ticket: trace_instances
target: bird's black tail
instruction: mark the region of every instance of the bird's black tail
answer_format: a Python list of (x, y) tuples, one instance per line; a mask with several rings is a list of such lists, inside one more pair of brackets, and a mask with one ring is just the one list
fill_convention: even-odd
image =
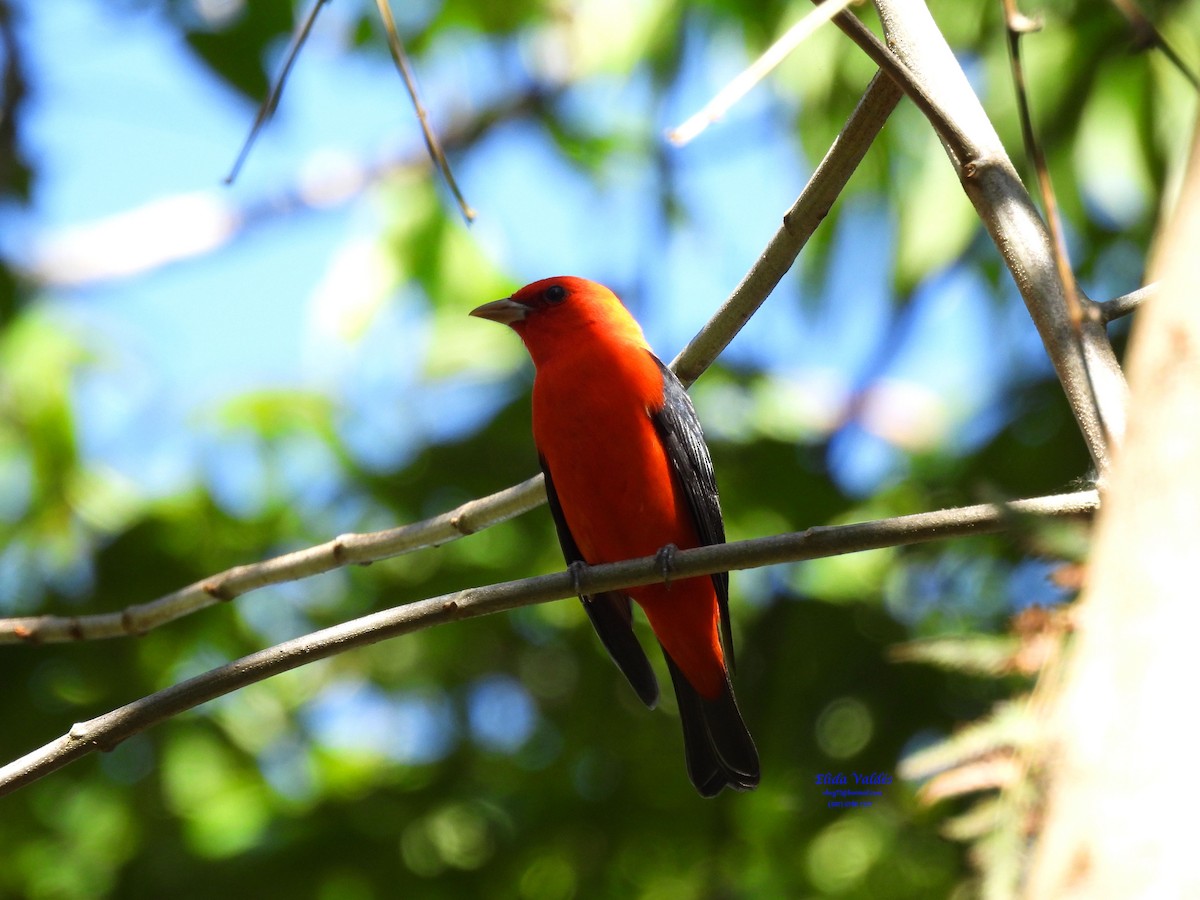
[(757, 750), (740, 714), (728, 676), (719, 697), (710, 700), (700, 695), (664, 651), (675, 691), (684, 734), (686, 764), (690, 779), (702, 797), (713, 797), (726, 787), (741, 791), (753, 790), (760, 781), (760, 765)]

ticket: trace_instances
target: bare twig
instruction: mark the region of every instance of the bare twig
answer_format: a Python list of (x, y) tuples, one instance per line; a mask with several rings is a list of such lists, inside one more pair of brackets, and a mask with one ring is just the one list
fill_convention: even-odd
[(833, 17), (834, 23), (883, 71), (896, 83), (932, 124), (957, 166), (964, 167), (980, 156), (980, 152), (967, 132), (962, 129), (954, 117), (944, 109), (936, 94), (909, 68), (908, 63), (895, 53), (851, 13), (844, 11)]
[(1200, 76), (1186, 64), (1173, 47), (1141, 11), (1134, 0), (1110, 0), (1113, 4), (1129, 22), (1133, 31), (1135, 45), (1140, 49), (1152, 47), (1160, 50), (1190, 83), (1195, 89), (1200, 90)]
[(1047, 161), (1033, 124), (1021, 58), (1020, 39), (1022, 35), (1041, 28), (1040, 24), (1023, 15), (1017, 7), (1016, 0), (1001, 0), (1005, 13), (1007, 40), (1014, 90), (1026, 153), (1035, 171), (1053, 242), (1056, 263), (1073, 325), (1077, 329), (1083, 318), (1068, 255), (1060, 216)]
[(868, 86), (858, 105), (816, 169), (797, 200), (784, 216), (783, 223), (754, 265), (702, 330), (673, 361), (672, 366), (685, 385), (690, 385), (717, 357), (762, 304), (793, 264), (799, 253), (832, 206), (900, 99), (902, 93), (892, 80), (877, 73)]
[[(1016, 0), (1001, 0), (1005, 14), (1008, 51), (1018, 111), (1026, 153), (1034, 168), (1052, 241), (1051, 247), (1069, 320), (1075, 339), (1079, 343), (1078, 354), (1083, 359), (1082, 330), (1085, 309), (1077, 289), (1066, 243), (1065, 234), (1047, 160), (1033, 124), (1021, 57), (1021, 35), (1039, 29), (1040, 24), (1023, 15), (1017, 7)], [(1091, 402), (1093, 406), (1096, 420), (1104, 425), (1089, 368), (1085, 366)], [(1093, 304), (1087, 304), (1087, 315), (1099, 316)], [(1111, 442), (1111, 435), (1105, 435), (1106, 444)]]
[[(580, 574), (565, 572), (460, 591), (375, 613), (262, 650), (72, 727), (67, 734), (0, 769), (0, 796), (30, 783), (95, 750), (110, 750), (136, 733), (202, 703), (302, 665), (358, 647), (444, 623), (573, 596), (577, 590), (589, 594), (660, 581), (665, 577), (658, 558), (650, 557), (591, 568)], [(1095, 490), (1000, 504), (988, 504), (906, 516), (861, 524), (813, 528), (799, 532), (677, 552), (673, 559), (671, 577), (680, 578), (962, 536), (1003, 531), (1027, 517), (1074, 517), (1090, 515), (1100, 504)]]
[[(376, 0), (390, 52), (414, 107), (429, 155), (445, 179), (465, 219), (471, 223), (477, 214), (467, 203), (454, 177), (444, 152), (429, 122), (428, 115), (420, 99), (412, 69), (400, 38), (387, 0)], [(314, 4), (293, 35), (281, 72), (259, 109), (249, 134), (225, 182), (230, 184), (235, 179), (262, 127), (275, 112), (286, 81), (302, 47), (309, 35), (320, 10), (329, 0), (315, 0)]]
[(873, 46), (872, 59), (881, 63), (927, 115), (949, 153), (965, 189), (1013, 276), (1054, 366), (1098, 472), (1103, 476), (1111, 462), (1110, 442), (1119, 442), (1125, 428), (1125, 382), (1101, 321), (1095, 316), (1085, 315), (1078, 336), (1069, 313), (1049, 233), (1011, 163), (1000, 140), (924, 3), (917, 0), (875, 0), (892, 51), (885, 47), (881, 58), (878, 44), (857, 19), (841, 14), (834, 21), (861, 46)]
[(719, 120), (744, 96), (822, 25), (828, 22), (835, 15), (860, 0), (827, 0), (823, 4), (803, 17), (789, 29), (757, 59), (724, 87), (699, 111), (675, 128), (667, 132), (667, 139), (677, 146), (682, 146), (695, 138), (711, 124)]
[(321, 8), (330, 0), (316, 0), (307, 15), (294, 33), (286, 55), (283, 67), (259, 108), (250, 131), (229, 173), (224, 180), (226, 184), (231, 184), (236, 178), (247, 156), (261, 129), (273, 115), (278, 105), (284, 86), (301, 48), (307, 39)]
[(38, 643), (89, 640), (141, 634), (176, 619), (265, 586), (312, 576), (351, 564), (363, 564), (451, 541), (515, 516), (544, 502), (544, 491), (540, 476), (485, 498), (469, 502), (443, 514), (421, 522), (374, 533), (342, 535), (323, 544), (251, 564), (235, 567), (152, 601), (130, 606), (119, 612), (82, 616), (41, 616), (0, 620), (0, 643)]
[(420, 99), (416, 86), (415, 79), (391, 12), (388, 0), (377, 0), (377, 6), (383, 22), (390, 52), (399, 71), (416, 113), (428, 151), (435, 164), (442, 173), (464, 217), (468, 223), (475, 219), (476, 213), (467, 203), (453, 175), (447, 159), (428, 120), (428, 115)]
[(1159, 287), (1158, 282), (1153, 282), (1128, 294), (1097, 304), (1097, 310), (1102, 321), (1106, 323), (1133, 313), (1141, 304), (1151, 299), (1157, 294)]
[[(324, 572), (341, 565), (383, 559), (447, 541), (511, 518), (544, 502), (543, 477), (539, 475), (523, 483), (469, 503), (426, 521), (373, 534), (345, 536), (315, 547), (227, 571), (157, 599), (111, 613), (72, 617), (46, 616), (0, 620), (0, 644), (74, 641), (140, 634), (181, 617), (261, 587)], [(702, 374), (772, 291), (831, 206), (901, 96), (892, 81), (877, 75), (794, 205), (784, 217), (784, 223), (745, 278), (696, 337), (671, 364), (687, 385)]]

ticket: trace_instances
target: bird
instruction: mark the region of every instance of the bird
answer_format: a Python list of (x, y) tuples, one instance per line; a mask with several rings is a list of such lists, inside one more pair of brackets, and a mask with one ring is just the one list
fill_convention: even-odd
[[(510, 326), (522, 340), (534, 364), (532, 430), (557, 535), (569, 568), (657, 555), (667, 575), (673, 550), (724, 543), (725, 531), (713, 465), (696, 412), (681, 381), (650, 349), (639, 324), (610, 289), (583, 277), (560, 276), (534, 281), (506, 298), (481, 305), (469, 314)], [(738, 707), (730, 677), (733, 660), (727, 572), (584, 596), (580, 599), (605, 648), (643, 703), (653, 709), (660, 695), (654, 671), (633, 629), (631, 600), (643, 611), (662, 649), (675, 693), (683, 732), (685, 762), (689, 778), (701, 797), (714, 797), (727, 787), (738, 791), (753, 790), (761, 780), (758, 752)]]

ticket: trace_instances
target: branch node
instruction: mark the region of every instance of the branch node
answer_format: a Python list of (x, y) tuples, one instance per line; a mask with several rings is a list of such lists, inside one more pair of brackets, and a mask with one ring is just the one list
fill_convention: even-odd
[(467, 512), (461, 512), (451, 517), (450, 522), (451, 527), (461, 535), (466, 536), (473, 534), (477, 530), (473, 526), (466, 521), (467, 516)]
[(78, 616), (71, 616), (67, 627), (67, 631), (70, 637), (76, 641), (83, 641), (85, 637), (83, 626)]
[(582, 560), (574, 560), (568, 564), (568, 571), (570, 575), (573, 590), (577, 596), (584, 599), (583, 582), (583, 578), (589, 568), (588, 564)]
[(1044, 23), (1041, 15), (1029, 16), (1019, 11), (1014, 10), (1013, 14), (1008, 17), (1006, 25), (1010, 31), (1017, 34), (1027, 34), (1037, 32), (1042, 30)]
[(331, 556), (335, 564), (341, 565), (345, 564), (347, 549), (340, 536), (331, 542)]
[(989, 170), (1001, 165), (1000, 161), (995, 157), (987, 155), (981, 155), (966, 161), (961, 166), (962, 177), (969, 180), (975, 180), (981, 177), (983, 173)]
[(12, 630), (14, 635), (18, 638), (31, 644), (36, 644), (40, 643), (39, 637), (36, 629), (23, 625), (15, 625)]
[(223, 584), (219, 582), (207, 581), (201, 584), (201, 589), (208, 595), (222, 602), (228, 602), (234, 599), (237, 595), (231, 591)]
[(145, 630), (138, 627), (138, 626), (133, 616), (131, 607), (127, 607), (121, 611), (120, 620), (123, 631), (128, 634), (139, 637), (145, 635)]
[(674, 558), (678, 551), (678, 546), (669, 543), (658, 550), (655, 556), (656, 564), (663, 579), (664, 585), (669, 589), (671, 585), (671, 576), (674, 564)]

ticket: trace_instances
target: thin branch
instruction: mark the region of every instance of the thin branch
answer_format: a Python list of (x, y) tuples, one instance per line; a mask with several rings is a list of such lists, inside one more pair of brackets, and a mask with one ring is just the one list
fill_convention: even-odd
[(322, 544), (252, 564), (235, 567), (152, 601), (127, 607), (119, 612), (80, 616), (40, 616), (0, 620), (0, 643), (43, 643), (100, 639), (141, 634), (186, 615), (235, 598), (262, 587), (316, 575), (351, 564), (364, 564), (444, 543), (475, 532), (525, 512), (544, 502), (544, 490), (540, 476), (484, 498), (473, 500), (443, 514), (418, 523), (367, 534), (346, 534)]
[[(442, 174), (468, 224), (475, 219), (476, 213), (467, 203), (453, 175), (444, 152), (429, 122), (427, 113), (420, 99), (411, 67), (398, 32), (387, 0), (377, 0), (377, 5), (383, 25), (389, 49), (415, 110), (429, 156)], [(315, 0), (313, 7), (293, 35), (282, 70), (259, 109), (249, 134), (225, 182), (229, 184), (234, 181), (261, 129), (275, 112), (286, 81), (302, 47), (307, 39), (321, 8), (330, 0)]]
[(666, 137), (673, 144), (681, 146), (693, 140), (711, 124), (719, 120), (744, 96), (822, 25), (830, 21), (835, 14), (862, 0), (827, 0), (823, 4), (803, 17), (790, 28), (756, 60), (732, 80), (699, 111), (675, 128), (668, 130)]
[(306, 41), (321, 9), (330, 0), (315, 0), (310, 12), (294, 33), (286, 55), (283, 67), (258, 110), (250, 131), (229, 173), (223, 181), (231, 185), (238, 175), (243, 164), (261, 129), (276, 111), (285, 83), (303, 45)]
[(1101, 320), (1106, 323), (1133, 313), (1143, 303), (1154, 298), (1158, 292), (1159, 288), (1158, 282), (1152, 282), (1128, 294), (1097, 304), (1097, 310)]
[[(1001, 0), (1004, 9), (1009, 57), (1022, 134), (1027, 156), (1034, 168), (1052, 241), (1051, 246), (1053, 257), (1073, 334), (1079, 346), (1078, 353), (1083, 359), (1082, 328), (1085, 310), (1077, 289), (1066, 243), (1065, 233), (1046, 157), (1034, 127), (1021, 57), (1021, 36), (1042, 27), (1040, 23), (1027, 17), (1019, 11), (1016, 0)], [(1088, 378), (1089, 398), (1093, 406), (1096, 420), (1104, 425), (1089, 369), (1084, 368)], [(1088, 315), (1099, 315), (1093, 304), (1087, 306)], [(1106, 443), (1111, 443), (1111, 436), (1105, 434)]]
[(1200, 90), (1200, 77), (1182, 59), (1174, 48), (1154, 25), (1141, 11), (1134, 0), (1111, 0), (1112, 3), (1129, 22), (1133, 31), (1135, 45), (1141, 49), (1151, 47), (1159, 49), (1196, 90)]
[[(11, 792), (97, 750), (111, 750), (135, 733), (217, 697), (316, 660), (438, 624), (570, 597), (578, 590), (590, 594), (663, 581), (662, 566), (656, 556), (593, 567), (576, 576), (566, 572), (464, 590), (382, 611), (297, 638), (252, 654), (74, 726), (63, 736), (0, 769), (0, 795)], [(970, 535), (1002, 532), (1030, 517), (1077, 517), (1090, 515), (1100, 506), (1095, 490), (999, 504), (986, 504), (851, 525), (810, 528), (803, 531), (677, 552), (673, 560), (671, 578), (682, 578)]]
[(1126, 391), (1123, 377), (1102, 323), (1096, 316), (1085, 315), (1078, 337), (1065, 300), (1049, 233), (1011, 163), (1000, 140), (947, 43), (921, 0), (875, 0), (891, 49), (881, 46), (857, 19), (842, 13), (834, 21), (861, 46), (870, 48), (871, 57), (893, 76), (928, 117), (948, 151), (962, 184), (1012, 274), (1054, 366), (1097, 471), (1103, 476), (1111, 460), (1110, 442), (1118, 443), (1124, 432)]
[(1056, 263), (1072, 323), (1077, 329), (1082, 321), (1081, 308), (1067, 251), (1064, 233), (1047, 161), (1033, 124), (1021, 58), (1020, 39), (1023, 34), (1039, 29), (1041, 25), (1020, 13), (1015, 0), (1001, 0), (1004, 9), (1010, 65), (1022, 134), (1027, 156), (1035, 171), (1053, 242)]
[(784, 216), (782, 224), (750, 270), (701, 331), (673, 361), (671, 365), (685, 385), (690, 385), (706, 370), (763, 303), (794, 263), (798, 255), (831, 208), (903, 94), (892, 80), (877, 73), (796, 201)]
[(469, 223), (476, 218), (476, 213), (467, 203), (453, 175), (448, 161), (428, 120), (428, 115), (420, 99), (416, 86), (415, 79), (391, 12), (388, 0), (377, 0), (377, 6), (385, 28), (389, 49), (413, 104), (429, 154), (443, 175), (465, 219)]
[[(543, 503), (545, 494), (541, 475), (426, 521), (372, 534), (346, 535), (322, 545), (227, 571), (157, 599), (116, 612), (73, 617), (43, 616), (0, 620), (0, 644), (76, 641), (140, 634), (184, 616), (261, 587), (325, 572), (342, 565), (375, 561), (451, 540), (514, 517)], [(850, 177), (901, 95), (891, 80), (877, 75), (792, 208), (785, 215), (783, 225), (743, 280), (692, 342), (680, 354), (671, 365), (687, 385), (701, 375), (762, 303), (785, 274)]]
[(959, 125), (955, 118), (944, 109), (939, 98), (909, 67), (906, 63), (850, 12), (844, 11), (833, 17), (834, 23), (883, 71), (896, 83), (932, 124), (958, 167), (964, 167), (980, 156), (980, 152), (970, 136)]

